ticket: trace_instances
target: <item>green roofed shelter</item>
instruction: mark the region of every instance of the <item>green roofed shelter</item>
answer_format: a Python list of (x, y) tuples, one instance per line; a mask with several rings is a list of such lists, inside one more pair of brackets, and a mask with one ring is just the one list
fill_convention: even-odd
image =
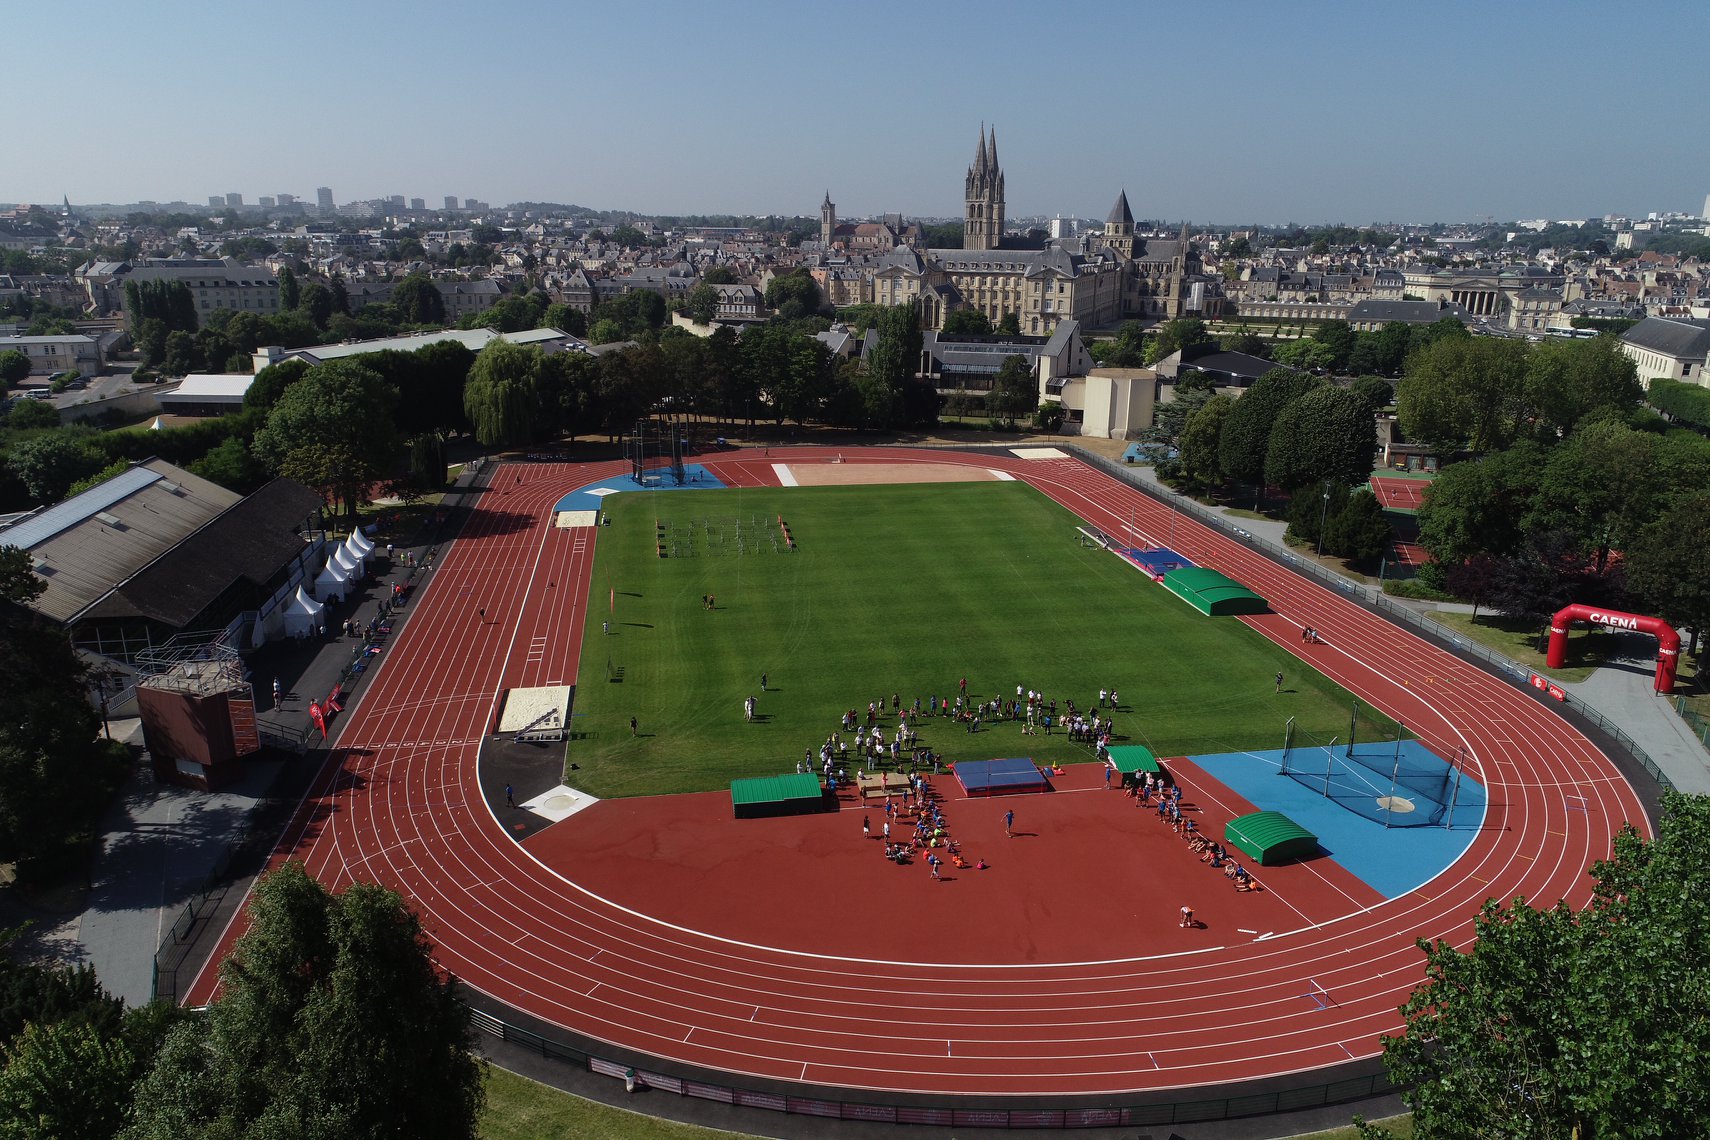
[(1140, 745), (1120, 745), (1108, 747), (1107, 753), (1119, 772), (1126, 774), (1146, 772), (1159, 774), (1162, 770), (1153, 752), (1147, 747)]
[(1264, 866), (1310, 857), (1318, 850), (1317, 837), (1278, 811), (1261, 811), (1233, 819), (1225, 827), (1225, 837), (1228, 842)]
[(810, 813), (824, 809), (826, 797), (817, 777), (809, 772), (776, 776), (734, 779), (730, 785), (735, 818), (755, 818), (778, 815)]
[(1188, 566), (1168, 572), (1161, 581), (1165, 587), (1208, 616), (1264, 613), (1269, 608), (1266, 600), (1240, 583), (1220, 572), (1206, 567)]

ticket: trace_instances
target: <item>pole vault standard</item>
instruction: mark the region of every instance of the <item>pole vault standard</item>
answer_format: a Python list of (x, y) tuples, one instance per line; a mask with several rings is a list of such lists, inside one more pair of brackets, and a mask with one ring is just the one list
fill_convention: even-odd
[(1676, 679), (1681, 642), (1678, 634), (1670, 624), (1659, 618), (1614, 611), (1600, 610), (1593, 607), (1576, 604), (1562, 609), (1552, 618), (1546, 666), (1555, 670), (1565, 666), (1568, 634), (1571, 622), (1582, 621), (1615, 629), (1648, 633), (1657, 638), (1658, 651), (1654, 690), (1661, 693), (1671, 693)]

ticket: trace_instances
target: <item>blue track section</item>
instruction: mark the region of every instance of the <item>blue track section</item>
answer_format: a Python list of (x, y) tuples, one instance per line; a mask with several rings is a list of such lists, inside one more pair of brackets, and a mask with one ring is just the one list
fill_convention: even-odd
[(704, 467), (698, 464), (685, 464), (686, 481), (679, 486), (666, 470), (649, 471), (647, 485), (643, 486), (627, 475), (617, 476), (586, 485), (566, 495), (555, 504), (554, 511), (573, 511), (598, 510), (605, 496), (612, 493), (643, 491), (647, 492), (689, 490), (719, 489), (726, 486)]
[[(1425, 883), (1451, 865), (1469, 845), (1485, 819), (1486, 789), (1468, 774), (1462, 775), (1449, 827), (1387, 827), (1346, 808), (1281, 772), (1282, 751), (1195, 755), (1190, 760), (1259, 809), (1280, 811), (1317, 836), (1322, 849), (1352, 874), (1387, 897), (1395, 898)], [(1379, 743), (1357, 746), (1369, 767), (1386, 769), (1395, 753), (1394, 743)], [(1402, 741), (1403, 764), (1447, 763), (1416, 741)], [(1290, 763), (1294, 771), (1311, 771), (1314, 761), (1311, 749), (1296, 748)]]

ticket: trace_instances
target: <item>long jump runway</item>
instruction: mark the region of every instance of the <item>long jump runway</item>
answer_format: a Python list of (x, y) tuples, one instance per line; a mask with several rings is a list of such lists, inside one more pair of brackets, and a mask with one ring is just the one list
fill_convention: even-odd
[[(1589, 868), (1628, 820), (1648, 830), (1640, 800), (1594, 744), (1533, 698), (1077, 460), (864, 448), (859, 461), (975, 465), (1025, 480), (1093, 526), (1114, 534), (1130, 526), (1250, 585), (1269, 599), (1274, 612), (1243, 620), (1365, 700), (1400, 718), (1441, 755), (1464, 754), (1491, 801), (1484, 826), (1452, 868), (1407, 895), (1353, 909), (1333, 921), (1256, 938), (1230, 934), (1202, 951), (1134, 957), (1082, 956), (1053, 961), (885, 960), (796, 951), (676, 925), (602, 897), (512, 840), (481, 795), (475, 757), (506, 687), (574, 683), (596, 531), (555, 529), (551, 507), (568, 489), (621, 472), (622, 465), (506, 464), (441, 562), (345, 727), (321, 777), (282, 840), (274, 859), (296, 858), (332, 887), (370, 880), (400, 891), (418, 911), (441, 964), (468, 986), (544, 1021), (627, 1050), (747, 1077), (903, 1093), (1040, 1096), (1162, 1090), (1292, 1074), (1376, 1055), (1379, 1035), (1399, 1028), (1396, 1009), (1423, 974), (1416, 938), (1470, 942), (1472, 917), (1486, 897), (1587, 901)], [(775, 485), (772, 463), (826, 463), (831, 451), (773, 448), (765, 460), (706, 461), (726, 484)], [(201, 1005), (218, 993), (212, 964), (191, 986), (186, 1002)], [(1300, 626), (1317, 627), (1321, 644), (1301, 646)]]

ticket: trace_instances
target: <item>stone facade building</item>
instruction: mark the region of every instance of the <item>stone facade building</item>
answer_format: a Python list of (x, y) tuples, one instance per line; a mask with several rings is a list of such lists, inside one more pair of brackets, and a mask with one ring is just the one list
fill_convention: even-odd
[[(997, 325), (1013, 313), (1024, 336), (1049, 336), (1061, 322), (1073, 320), (1083, 329), (1108, 328), (1129, 319), (1161, 321), (1192, 314), (1213, 317), (1221, 312), (1220, 279), (1206, 276), (1185, 224), (1175, 239), (1143, 236), (1138, 231), (1124, 191), (1120, 193), (1101, 232), (1053, 241), (1040, 249), (1007, 238), (1003, 231), (1006, 209), (1003, 172), (998, 162), (995, 133), (982, 130), (975, 158), (966, 175), (963, 248), (920, 250), (904, 240), (872, 261), (868, 273), (873, 287), (864, 295), (878, 305), (919, 304), (924, 327), (939, 329), (951, 312), (975, 308)], [(828, 193), (821, 209), (821, 242), (828, 248), (851, 227), (838, 225)]]

